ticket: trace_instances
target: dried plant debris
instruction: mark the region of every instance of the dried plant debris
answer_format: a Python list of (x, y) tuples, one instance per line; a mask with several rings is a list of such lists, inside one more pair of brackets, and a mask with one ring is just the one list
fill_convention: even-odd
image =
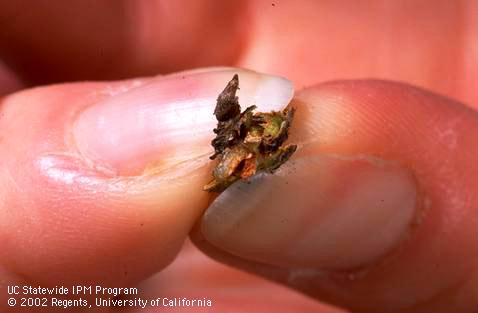
[(214, 114), (218, 121), (217, 127), (213, 130), (216, 136), (211, 143), (215, 151), (209, 159), (219, 159), (218, 163), (213, 171), (213, 180), (204, 186), (204, 190), (212, 192), (221, 192), (236, 181), (240, 179), (246, 179), (261, 171), (273, 172), (289, 159), (296, 150), (297, 145), (283, 145), (288, 137), (288, 133), (294, 114), (294, 108), (286, 109), (281, 112), (270, 112), (266, 113), (254, 112), (256, 105), (249, 106), (242, 112), (236, 93), (239, 88), (239, 79), (237, 73), (217, 98), (217, 102)]

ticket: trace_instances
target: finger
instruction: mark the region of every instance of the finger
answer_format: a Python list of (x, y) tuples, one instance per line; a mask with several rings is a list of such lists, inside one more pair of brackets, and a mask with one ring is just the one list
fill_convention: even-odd
[(301, 91), (292, 103), (297, 109), (297, 116), (293, 126), (291, 142), (297, 141), (301, 146), (293, 159), (274, 175), (262, 175), (252, 180), (251, 184), (238, 183), (219, 196), (206, 212), (195, 240), (202, 249), (229, 263), (280, 281), (320, 299), (324, 299), (359, 312), (469, 312), (478, 305), (475, 295), (478, 289), (477, 262), (478, 227), (476, 190), (478, 186), (477, 148), (473, 143), (478, 132), (478, 114), (463, 105), (406, 85), (376, 81), (352, 81), (327, 84)]
[[(217, 313), (228, 312), (240, 309), (244, 313), (252, 313), (270, 311), (285, 313), (305, 312), (309, 313), (344, 313), (343, 311), (318, 302), (310, 298), (279, 285), (256, 276), (245, 273), (231, 267), (221, 264), (210, 259), (193, 246), (190, 242), (187, 242), (174, 262), (164, 270), (137, 286), (142, 292), (142, 297), (156, 299), (160, 294), (162, 303), (167, 304), (178, 296), (188, 299), (199, 299), (205, 302), (211, 299), (211, 306), (198, 307), (194, 308), (194, 312), (204, 312)], [(168, 310), (174, 313), (191, 311), (191, 308), (177, 307), (168, 307)], [(162, 310), (158, 307), (157, 312)], [(136, 297), (132, 295), (129, 299)]]
[[(49, 285), (71, 285), (81, 283), (108, 285), (134, 283), (167, 265), (177, 252), (196, 219), (207, 204), (210, 195), (201, 188), (211, 178), (208, 157), (212, 151), (209, 144), (215, 124), (213, 113), (216, 97), (235, 73), (239, 74), (241, 87), (240, 102), (254, 103), (266, 110), (277, 109), (289, 102), (293, 91), (290, 82), (285, 79), (236, 69), (217, 69), (208, 71), (184, 73), (158, 78), (107, 83), (68, 84), (34, 89), (9, 96), (3, 100), (0, 124), (2, 162), (0, 168), (0, 264), (10, 272), (31, 282)], [(1, 284), (8, 284), (7, 280), (0, 279)]]
[(22, 1), (14, 2), (0, 1), (0, 20), (2, 24), (0, 31), (0, 53), (26, 81), (35, 84), (56, 81), (91, 79), (115, 79), (136, 76), (142, 76), (201, 66), (221, 64), (232, 64), (239, 56), (244, 30), (243, 23), (245, 2), (236, 3), (211, 1), (95, 1)]

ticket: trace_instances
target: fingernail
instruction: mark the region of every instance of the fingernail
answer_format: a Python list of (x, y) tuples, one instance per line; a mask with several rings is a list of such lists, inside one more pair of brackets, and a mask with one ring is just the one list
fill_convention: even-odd
[(414, 218), (417, 194), (415, 180), (410, 171), (394, 163), (370, 157), (341, 157), (330, 155), (293, 158), (274, 174), (262, 174), (255, 177), (249, 182), (237, 182), (219, 196), (206, 211), (201, 223), (201, 233), (211, 244), (232, 254), (255, 261), (280, 266), (343, 270), (366, 265), (378, 259), (391, 251), (407, 233)]
[(180, 73), (176, 75), (155, 78), (141, 86), (91, 106), (81, 113), (74, 124), (73, 131), (75, 143), (80, 153), (88, 159), (121, 175), (135, 175), (152, 164), (172, 164), (202, 156), (206, 156), (211, 153), (210, 141), (214, 135), (212, 131), (216, 124), (213, 113), (217, 97), (234, 74), (238, 73), (240, 79), (239, 102), (243, 108), (253, 104), (257, 105), (259, 110), (269, 111), (282, 109), (288, 104), (293, 95), (292, 83), (284, 78), (244, 70), (228, 68), (214, 68), (210, 71), (206, 70)]

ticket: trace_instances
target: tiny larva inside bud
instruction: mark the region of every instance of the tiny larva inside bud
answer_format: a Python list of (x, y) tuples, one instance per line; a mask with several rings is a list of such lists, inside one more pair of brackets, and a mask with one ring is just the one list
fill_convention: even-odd
[(218, 96), (214, 114), (218, 121), (217, 127), (213, 130), (216, 136), (211, 143), (215, 151), (210, 158), (214, 159), (218, 158), (218, 162), (213, 172), (213, 180), (204, 186), (204, 190), (212, 192), (221, 192), (236, 181), (240, 179), (246, 179), (261, 171), (273, 172), (289, 159), (298, 146), (284, 143), (288, 137), (288, 133), (294, 114), (295, 108), (286, 109), (280, 112), (253, 112), (257, 108), (253, 105), (248, 107), (242, 112), (236, 93), (239, 88), (239, 78), (237, 73)]

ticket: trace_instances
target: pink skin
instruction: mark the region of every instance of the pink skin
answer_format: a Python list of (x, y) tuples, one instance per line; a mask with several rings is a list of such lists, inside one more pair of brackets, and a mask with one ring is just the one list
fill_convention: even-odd
[[(258, 1), (224, 4), (219, 8), (207, 3), (181, 10), (182, 18), (166, 20), (155, 15), (179, 11), (158, 1), (156, 9), (139, 4), (124, 11), (98, 1), (98, 7), (57, 3), (41, 9), (30, 3), (4, 1), (0, 6), (0, 19), (6, 19), (0, 30), (1, 55), (20, 78), (12, 81), (33, 84), (86, 79), (119, 79), (213, 64), (230, 64), (281, 74), (292, 79), (298, 88), (332, 79), (374, 77), (405, 81), (464, 102), (460, 103), (408, 86), (366, 81), (318, 85), (297, 93), (295, 103), (301, 108), (296, 119), (304, 123), (294, 130), (294, 140), (307, 141), (320, 133), (321, 145), (312, 145), (307, 153), (372, 154), (408, 165), (417, 177), (422, 207), (427, 213), (421, 224), (390, 260), (370, 270), (365, 278), (352, 280), (305, 277), (292, 283), (285, 278), (290, 274), (234, 258), (196, 238), (201, 249), (223, 261), (298, 289), (318, 299), (366, 312), (383, 312), (392, 306), (405, 312), (467, 312), (476, 308), (477, 276), (477, 176), (475, 135), (478, 127), (476, 112), (466, 109), (478, 103), (475, 86), (478, 64), (472, 41), (478, 29), (471, 15), (476, 2), (390, 3), (377, 2), (362, 7), (351, 2), (287, 1)], [(137, 283), (169, 264), (211, 200), (200, 188), (209, 179), (209, 166), (177, 167), (178, 154), (156, 161), (166, 149), (143, 140), (145, 133), (125, 132), (132, 137), (115, 147), (123, 152), (107, 156), (108, 164), (81, 148), (81, 136), (92, 137), (96, 133), (87, 128), (79, 131), (79, 138), (71, 134), (78, 126), (75, 117), (88, 107), (149, 82), (149, 78), (109, 83), (76, 83), (29, 90), (3, 98), (0, 114), (0, 263), (0, 282), (51, 285), (76, 282), (123, 286)], [(281, 287), (211, 262), (189, 245), (172, 266), (145, 283), (143, 294), (187, 296), (207, 287), (207, 296), (218, 299), (217, 312), (250, 301), (244, 312), (264, 312), (260, 296), (276, 299), (266, 309), (294, 312), (338, 312)], [(209, 78), (204, 86), (170, 88), (174, 100), (194, 90), (209, 93), (211, 85), (223, 83)], [(207, 155), (207, 139), (196, 145), (199, 160)], [(148, 134), (154, 134), (161, 125), (150, 119)], [(135, 118), (124, 114), (125, 125), (134, 124)], [(233, 297), (226, 292), (229, 285), (236, 287)], [(0, 294), (0, 309), (6, 302), (6, 294)], [(154, 108), (161, 106), (162, 100), (154, 96)], [(214, 26), (226, 22), (232, 30)], [(178, 36), (171, 30), (180, 28), (184, 36)], [(134, 179), (144, 168), (147, 175)]]
[[(2, 263), (4, 268), (30, 283), (50, 285), (62, 280), (65, 284), (100, 282), (105, 285), (119, 285), (138, 282), (170, 262), (193, 225), (210, 200), (208, 194), (201, 191), (201, 187), (208, 179), (210, 169), (204, 161), (178, 163), (142, 176), (117, 176), (101, 167), (92, 169), (95, 160), (83, 158), (71, 138), (78, 112), (123, 94), (112, 96), (104, 91), (112, 88), (127, 89), (131, 82), (61, 85), (22, 92), (4, 99), (2, 110), (2, 133), (9, 135), (3, 137), (2, 146), (3, 163), (2, 172)], [(476, 113), (459, 104), (406, 86), (371, 82), (320, 85), (298, 93), (295, 101), (303, 113), (298, 113), (294, 137), (297, 142), (308, 142), (319, 133), (323, 144), (310, 146), (302, 153), (315, 154), (330, 152), (347, 155), (356, 153), (378, 155), (384, 158), (397, 160), (413, 168), (423, 194), (419, 202), (431, 206), (426, 218), (404, 247), (402, 253), (385, 267), (378, 267), (364, 279), (356, 282), (337, 282), (333, 292), (318, 279), (312, 289), (296, 286), (308, 293), (357, 308), (368, 308), (362, 294), (373, 294), (373, 303), (406, 307), (426, 303), (432, 308), (443, 299), (434, 297), (450, 289), (449, 301), (457, 296), (465, 298), (464, 306), (475, 301), (465, 295), (473, 285), (463, 286), (465, 276), (473, 282), (474, 255), (476, 219), (472, 219), (474, 204), (477, 200), (472, 191), (476, 188), (473, 145), (463, 154), (455, 154), (456, 145), (468, 145), (478, 127)], [(413, 277), (417, 279), (406, 288), (393, 290), (405, 296), (398, 300), (376, 292), (373, 286), (380, 282), (399, 282), (403, 275), (421, 268)], [(450, 117), (461, 122), (453, 125), (453, 136), (436, 137), (440, 129), (448, 129)], [(453, 163), (432, 162), (427, 154), (439, 155)], [(435, 264), (439, 255), (443, 270), (439, 276), (430, 264)], [(352, 290), (358, 296), (354, 301), (342, 297), (343, 292)], [(140, 156), (139, 148), (150, 149), (150, 143), (143, 146), (132, 145)], [(213, 82), (220, 73), (212, 72), (208, 81)], [(418, 139), (422, 144), (421, 149), (411, 148)], [(414, 123), (418, 126), (411, 132), (407, 126)], [(280, 280), (281, 273), (275, 273), (272, 278)], [(398, 141), (393, 145), (388, 144), (392, 137)], [(161, 79), (154, 82), (160, 88), (163, 83)], [(393, 117), (399, 124), (386, 122)], [(466, 170), (469, 175), (455, 177)], [(208, 157), (200, 153), (197, 160)], [(317, 103), (330, 103), (327, 108)], [(422, 124), (433, 116), (430, 124)], [(163, 110), (160, 103), (154, 110)], [(183, 84), (179, 76), (176, 83)]]
[[(318, 137), (321, 141), (312, 141), (301, 153), (309, 156), (333, 153), (340, 155), (373, 155), (389, 160), (396, 160), (412, 169), (417, 180), (419, 193), (417, 203), (419, 214), (418, 225), (412, 226), (409, 240), (405, 240), (398, 250), (382, 263), (367, 268), (366, 276), (350, 280), (341, 276), (325, 278), (320, 274), (301, 277), (291, 282), (290, 276), (295, 264), (288, 264), (288, 269), (273, 268), (244, 260), (248, 258), (247, 251), (240, 250), (244, 259), (236, 258), (216, 248), (202, 238), (201, 234), (195, 233), (194, 240), (203, 250), (222, 261), (290, 285), (310, 295), (343, 305), (345, 303), (354, 311), (379, 312), (385, 307), (392, 307), (405, 312), (448, 312), (452, 311), (467, 312), (476, 307), (476, 301), (472, 295), (478, 283), (476, 268), (478, 255), (473, 247), (477, 244), (476, 238), (477, 222), (475, 209), (478, 198), (474, 191), (478, 186), (476, 176), (478, 168), (472, 161), (478, 152), (472, 143), (478, 130), (478, 114), (462, 105), (407, 86), (373, 81), (331, 83), (304, 90), (297, 94), (293, 103), (303, 109), (296, 117), (305, 123), (296, 127), (291, 140), (299, 141)], [(309, 214), (309, 219), (301, 224), (304, 230), (316, 221), (314, 214)], [(277, 202), (284, 202), (289, 195), (285, 190), (279, 190)], [(342, 173), (341, 180), (346, 182), (349, 176), (353, 179), (355, 170), (350, 168), (348, 173)], [(311, 194), (303, 202), (313, 203), (317, 194)], [(380, 236), (372, 230), (368, 230), (368, 236)], [(277, 263), (271, 260), (265, 263), (273, 264), (285, 262), (280, 258)], [(255, 209), (259, 211), (263, 202), (258, 202)], [(457, 152), (458, 147), (466, 147), (461, 154)], [(353, 232), (353, 227), (341, 231)], [(318, 207), (316, 215), (322, 214)], [(407, 125), (415, 125), (411, 130)], [(405, 276), (407, 283), (402, 284)]]

